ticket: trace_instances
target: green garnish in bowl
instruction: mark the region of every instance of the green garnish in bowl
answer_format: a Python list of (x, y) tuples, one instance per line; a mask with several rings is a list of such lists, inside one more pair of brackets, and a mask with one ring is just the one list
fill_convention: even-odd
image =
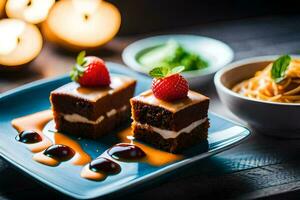
[(288, 55), (282, 55), (284, 56), (280, 56), (277, 60), (275, 60), (272, 66), (271, 72), (271, 76), (274, 80), (276, 83), (280, 83), (281, 81), (285, 79), (285, 73), (288, 68), (289, 65), (291, 61), (291, 57)]
[(172, 68), (178, 66), (182, 66), (186, 67), (184, 71), (189, 71), (202, 69), (208, 67), (208, 62), (202, 58), (201, 57), (201, 56), (195, 53), (189, 51), (184, 48), (184, 47), (174, 40), (169, 40), (166, 44), (162, 45), (152, 48), (145, 52), (140, 55), (137, 59), (139, 63), (147, 67), (167, 67)]

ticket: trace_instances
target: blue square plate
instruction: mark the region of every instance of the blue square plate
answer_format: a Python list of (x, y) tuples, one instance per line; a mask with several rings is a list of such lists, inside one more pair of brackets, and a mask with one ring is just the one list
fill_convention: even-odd
[[(250, 133), (247, 129), (227, 120), (217, 116), (215, 114), (209, 113), (210, 122), (211, 126), (209, 130), (208, 142), (194, 147), (184, 154), (182, 159), (176, 161), (162, 166), (154, 166), (144, 163), (121, 163), (122, 171), (118, 175), (110, 176), (102, 182), (97, 182), (84, 179), (80, 177), (81, 166), (74, 166), (67, 162), (62, 164), (57, 167), (49, 167), (38, 163), (32, 160), (32, 153), (23, 146), (15, 141), (16, 131), (11, 125), (11, 120), (15, 118), (34, 113), (38, 111), (49, 109), (50, 105), (49, 100), (49, 92), (71, 80), (66, 76), (58, 78), (34, 82), (10, 91), (0, 95), (0, 155), (14, 165), (46, 185), (73, 197), (83, 199), (93, 198), (109, 194), (123, 189), (127, 189), (142, 183), (183, 166), (233, 147), (247, 137)], [(79, 141), (83, 149), (90, 154), (91, 158), (97, 158), (104, 150), (116, 143), (116, 138), (111, 135), (102, 140), (96, 141), (82, 139)], [(151, 83), (151, 79), (131, 71), (118, 64), (112, 63), (108, 63), (110, 72), (116, 74), (124, 74), (135, 78), (137, 82), (136, 94), (140, 93), (148, 89)]]

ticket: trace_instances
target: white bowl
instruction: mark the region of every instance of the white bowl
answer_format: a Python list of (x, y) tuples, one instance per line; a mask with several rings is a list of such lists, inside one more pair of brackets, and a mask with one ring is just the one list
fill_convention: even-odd
[(185, 48), (190, 51), (198, 54), (209, 63), (208, 67), (204, 69), (197, 70), (185, 72), (182, 73), (184, 77), (188, 79), (189, 83), (193, 86), (197, 86), (203, 84), (207, 82), (213, 78), (214, 73), (224, 66), (232, 61), (234, 56), (233, 50), (226, 44), (220, 41), (210, 38), (201, 36), (193, 35), (160, 35), (136, 41), (125, 48), (122, 54), (122, 57), (125, 64), (134, 70), (144, 74), (148, 74), (151, 69), (141, 65), (137, 60), (137, 56), (145, 49), (152, 48), (166, 43), (168, 40), (173, 39), (179, 43)]
[[(288, 138), (300, 138), (300, 125), (299, 121), (300, 111), (300, 103), (284, 103), (270, 102), (253, 99), (246, 97), (232, 91), (231, 88), (236, 84), (244, 80), (254, 76), (255, 72), (264, 68), (271, 62), (275, 60), (280, 56), (277, 55), (270, 56), (254, 57), (229, 64), (215, 74), (214, 81), (218, 93), (221, 100), (232, 112), (234, 114), (246, 122), (252, 127), (262, 133), (274, 136)], [(292, 55), (293, 58), (300, 58), (300, 56)]]

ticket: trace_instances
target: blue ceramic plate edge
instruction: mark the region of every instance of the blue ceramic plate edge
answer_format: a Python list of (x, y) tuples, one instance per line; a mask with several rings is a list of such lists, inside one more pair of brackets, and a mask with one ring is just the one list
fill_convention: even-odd
[[(189, 164), (200, 160), (207, 157), (212, 156), (232, 148), (239, 145), (251, 135), (251, 132), (247, 129), (241, 133), (244, 136), (237, 141), (235, 141), (228, 145), (224, 147), (219, 147), (215, 150), (204, 153), (197, 156), (174, 163), (153, 173), (149, 174), (137, 179), (132, 183), (125, 185), (125, 186), (113, 191), (109, 191), (103, 194), (102, 196), (104, 196), (110, 193), (112, 193), (118, 190), (122, 190), (127, 189), (142, 183), (153, 179), (161, 175), (167, 174), (168, 173), (179, 168)], [(97, 197), (96, 195), (94, 196), (89, 197), (86, 199), (89, 199)], [(246, 135), (245, 131), (246, 132), (248, 133)]]
[[(152, 173), (136, 179), (134, 181), (124, 185), (124, 186), (116, 189), (112, 189), (105, 192), (100, 196), (103, 196), (121, 190), (127, 189), (137, 185), (155, 178), (160, 175), (165, 174), (171, 171), (179, 168), (183, 166), (199, 160), (203, 158), (208, 157), (214, 155), (238, 145), (248, 138), (252, 133), (245, 127), (229, 119), (223, 117), (217, 114), (210, 112), (218, 117), (230, 122), (245, 129), (241, 134), (241, 136), (234, 141), (231, 141), (231, 143), (224, 147), (219, 147), (213, 150), (194, 157), (177, 162), (163, 168)], [(85, 195), (78, 194), (61, 187), (55, 183), (47, 180), (37, 174), (32, 173), (31, 171), (21, 164), (6, 155), (0, 147), (0, 155), (6, 160), (27, 174), (34, 178), (40, 182), (45, 184), (50, 187), (62, 193), (75, 198), (80, 199), (89, 199), (99, 197), (97, 194)], [(24, 85), (8, 91), (0, 95), (0, 101), (11, 95), (13, 95), (16, 93), (23, 92), (33, 87), (37, 87), (41, 86), (50, 82), (57, 81), (61, 79), (65, 78), (69, 75), (62, 75), (57, 77), (47, 78), (35, 81)], [(118, 65), (120, 67), (110, 67), (110, 68), (120, 72), (125, 72), (126, 74), (130, 74), (134, 75), (138, 74), (140, 77), (140, 74), (136, 72), (130, 70), (115, 62), (114, 65)]]
[[(240, 133), (244, 136), (237, 141), (232, 142), (228, 145), (224, 147), (219, 147), (215, 150), (204, 153), (197, 156), (174, 163), (168, 166), (157, 171), (139, 178), (135, 179), (134, 181), (124, 185), (124, 186), (116, 189), (105, 191), (107, 192), (102, 193), (102, 197), (111, 193), (121, 190), (127, 189), (133, 187), (137, 185), (153, 179), (159, 176), (181, 167), (197, 161), (210, 156), (215, 155), (221, 152), (225, 151), (238, 145), (248, 138), (252, 133), (246, 128), (242, 133)], [(80, 194), (77, 194), (66, 189), (62, 189), (60, 186), (53, 182), (47, 180), (37, 174), (32, 173), (31, 171), (21, 164), (15, 161), (9, 157), (4, 154), (0, 148), (0, 156), (12, 164), (17, 168), (34, 178), (40, 182), (45, 184), (50, 187), (66, 195), (79, 199), (90, 199), (95, 198), (100, 196), (96, 194), (88, 195), (84, 196)], [(226, 118), (221, 117), (224, 119)], [(234, 123), (237, 125), (239, 124)]]

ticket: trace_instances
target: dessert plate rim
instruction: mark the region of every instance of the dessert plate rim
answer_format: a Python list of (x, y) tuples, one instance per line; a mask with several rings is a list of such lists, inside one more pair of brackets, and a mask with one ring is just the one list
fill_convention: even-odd
[[(221, 147), (211, 152), (209, 151), (193, 157), (170, 164), (170, 165), (158, 170), (155, 172), (142, 177), (138, 178), (132, 183), (128, 184), (121, 188), (117, 188), (111, 191), (110, 190), (104, 193), (99, 194), (83, 195), (73, 192), (61, 187), (56, 183), (44, 178), (43, 177), (33, 173), (32, 171), (8, 156), (0, 149), (0, 156), (8, 162), (14, 166), (12, 167), (19, 169), (28, 175), (33, 179), (47, 186), (51, 189), (56, 190), (64, 194), (77, 199), (91, 199), (103, 196), (119, 191), (123, 191), (130, 188), (143, 183), (149, 181), (158, 177), (161, 175), (166, 174), (172, 171), (180, 168), (189, 164), (196, 162), (200, 160), (217, 154), (230, 149), (240, 144), (246, 140), (252, 133), (246, 128), (240, 125), (249, 133), (244, 134), (244, 136), (238, 140), (226, 146)], [(215, 115), (223, 119), (225, 118), (221, 116)], [(239, 126), (236, 122), (235, 124)]]
[[(93, 190), (84, 194), (80, 193), (76, 193), (76, 191), (71, 191), (66, 188), (60, 186), (60, 184), (54, 181), (46, 179), (46, 178), (38, 174), (35, 174), (30, 168), (25, 166), (21, 161), (17, 161), (11, 154), (6, 152), (5, 149), (0, 147), (0, 156), (10, 163), (15, 167), (19, 169), (23, 172), (29, 175), (33, 178), (39, 182), (44, 184), (51, 188), (61, 192), (66, 195), (79, 199), (89, 199), (107, 195), (114, 192), (119, 191), (123, 191), (132, 187), (146, 182), (152, 179), (154, 179), (163, 174), (165, 174), (184, 166), (202, 159), (216, 154), (225, 151), (238, 145), (248, 138), (251, 134), (250, 130), (243, 126), (231, 120), (225, 118), (215, 113), (209, 112), (210, 114), (215, 116), (242, 128), (244, 129), (239, 133), (239, 137), (236, 138), (227, 145), (218, 147), (212, 150), (196, 155), (192, 157), (181, 160), (162, 167), (153, 172), (147, 174), (137, 178), (136, 179), (126, 183), (121, 187), (115, 187), (99, 194), (98, 190)], [(62, 75), (57, 77), (47, 78), (32, 82), (0, 94), (0, 101), (5, 101), (5, 97), (6, 98), (12, 95), (20, 94), (20, 92), (25, 92), (33, 87), (41, 87), (46, 84), (64, 79), (69, 75)], [(107, 61), (108, 65), (114, 64), (108, 68), (113, 68), (119, 72), (141, 77), (148, 79), (150, 79), (122, 66), (121, 64), (108, 62)]]

